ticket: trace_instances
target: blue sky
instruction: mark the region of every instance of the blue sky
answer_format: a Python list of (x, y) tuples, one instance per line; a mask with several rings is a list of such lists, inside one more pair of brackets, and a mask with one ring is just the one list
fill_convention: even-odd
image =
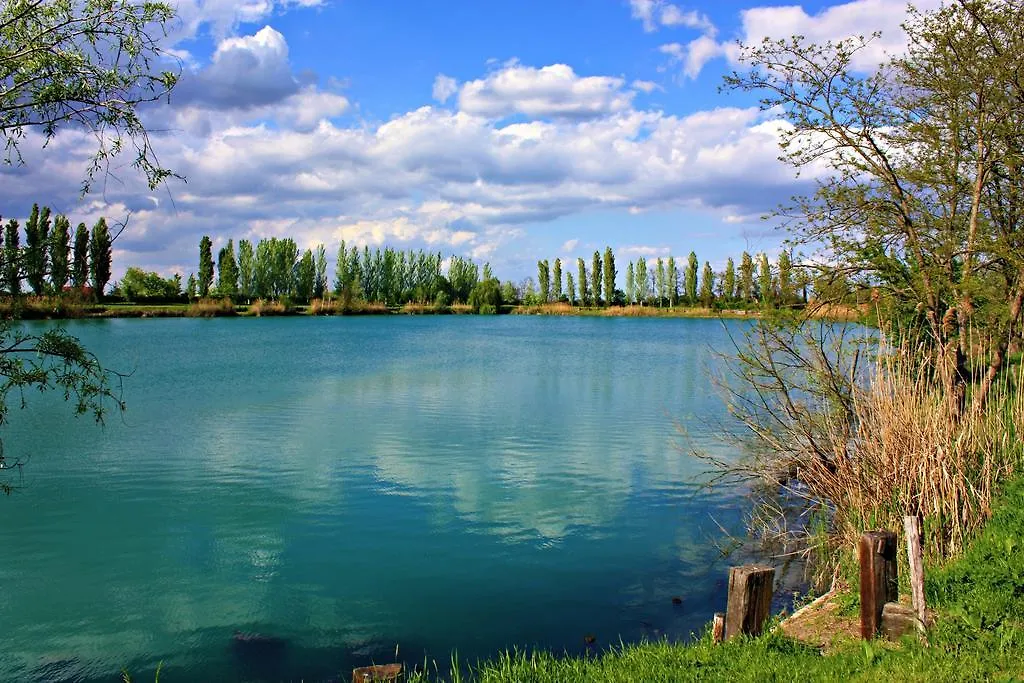
[(627, 259), (696, 253), (717, 268), (744, 250), (777, 252), (782, 236), (760, 217), (811, 185), (778, 162), (777, 136), (782, 124), (747, 95), (717, 92), (724, 73), (736, 68), (734, 42), (800, 33), (818, 41), (883, 30), (883, 37), (863, 57), (863, 69), (902, 49), (903, 0), (854, 0), (843, 3), (724, 2), (689, 4), (660, 0), (520, 0), (516, 2), (380, 0), (180, 0), (178, 22), (163, 46), (181, 60), (182, 79), (170, 102), (145, 111), (161, 161), (187, 177), (152, 194), (125, 168), (97, 192), (83, 199), (77, 196), (89, 142), (79, 131), (64, 131), (44, 150), (25, 144), (26, 167), (4, 170), (0, 214), (24, 216), (34, 200), (81, 221), (132, 219), (115, 246), (115, 278), (129, 265), (186, 276), (196, 269), (198, 237), (208, 233), (218, 247), (229, 239), (293, 236), (303, 249), (323, 242), (332, 254), (339, 244), (423, 248), (490, 261), (499, 278), (518, 280), (535, 273), (536, 260), (585, 256), (610, 244), (623, 264)]

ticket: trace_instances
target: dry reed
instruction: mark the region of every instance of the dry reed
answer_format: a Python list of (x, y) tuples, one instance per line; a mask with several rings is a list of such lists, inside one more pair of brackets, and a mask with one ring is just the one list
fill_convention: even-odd
[(203, 298), (191, 304), (186, 308), (185, 315), (189, 317), (208, 317), (231, 316), (236, 314), (233, 302), (227, 297), (218, 299), (216, 298)]

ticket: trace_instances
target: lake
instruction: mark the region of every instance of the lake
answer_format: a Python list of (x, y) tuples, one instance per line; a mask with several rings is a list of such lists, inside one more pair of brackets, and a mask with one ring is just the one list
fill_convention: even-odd
[[(162, 681), (346, 679), (352, 667), (396, 659), (446, 665), (453, 648), (465, 662), (516, 646), (581, 653), (590, 634), (598, 647), (648, 638), (685, 638), (724, 608), (727, 564), (716, 544), (725, 530), (739, 530), (745, 503), (739, 493), (700, 488), (701, 465), (683, 451), (694, 446), (725, 453), (716, 433), (727, 415), (707, 376), (740, 321), (508, 316), (396, 316), (343, 318), (187, 319), (72, 321), (64, 325), (113, 369), (133, 373), (124, 381), (125, 415), (111, 414), (102, 429), (52, 397), (28, 396), (29, 410), (12, 409), (2, 436), (7, 460), (27, 459), (19, 492), (1, 499), (0, 680), (116, 681), (123, 666), (144, 682), (163, 661)], [(237, 642), (235, 632), (261, 635), (266, 639)]]

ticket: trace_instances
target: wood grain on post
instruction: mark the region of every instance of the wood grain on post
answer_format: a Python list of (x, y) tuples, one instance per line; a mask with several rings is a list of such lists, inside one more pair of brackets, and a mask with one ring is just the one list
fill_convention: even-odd
[(714, 643), (722, 643), (725, 637), (725, 613), (715, 613), (713, 617), (712, 626), (712, 639)]
[(730, 568), (727, 608), (725, 619), (725, 638), (730, 639), (742, 634), (755, 636), (760, 634), (770, 613), (773, 585), (775, 572), (774, 568), (753, 565)]
[(919, 516), (904, 516), (904, 525), (907, 542), (912, 603), (922, 629), (926, 623), (926, 608), (924, 588), (923, 552), (921, 530), (921, 521)]
[(872, 639), (878, 634), (881, 626), (883, 608), (887, 602), (896, 602), (898, 598), (897, 567), (897, 538), (894, 531), (870, 531), (863, 534), (859, 543), (861, 635), (865, 639)]

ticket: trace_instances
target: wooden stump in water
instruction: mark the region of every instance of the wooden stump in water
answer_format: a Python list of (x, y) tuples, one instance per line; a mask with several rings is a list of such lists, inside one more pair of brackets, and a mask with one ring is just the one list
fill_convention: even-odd
[(354, 669), (352, 676), (352, 683), (391, 682), (399, 681), (403, 673), (403, 668), (402, 664), (396, 663), (391, 664), (367, 666)]
[(742, 634), (755, 636), (760, 634), (770, 613), (773, 585), (775, 572), (774, 568), (753, 565), (730, 568), (727, 608), (724, 627), (726, 640)]
[(890, 602), (896, 602), (898, 598), (897, 567), (897, 538), (894, 531), (870, 531), (863, 534), (859, 543), (861, 636), (865, 639), (872, 639), (880, 632), (884, 606)]

